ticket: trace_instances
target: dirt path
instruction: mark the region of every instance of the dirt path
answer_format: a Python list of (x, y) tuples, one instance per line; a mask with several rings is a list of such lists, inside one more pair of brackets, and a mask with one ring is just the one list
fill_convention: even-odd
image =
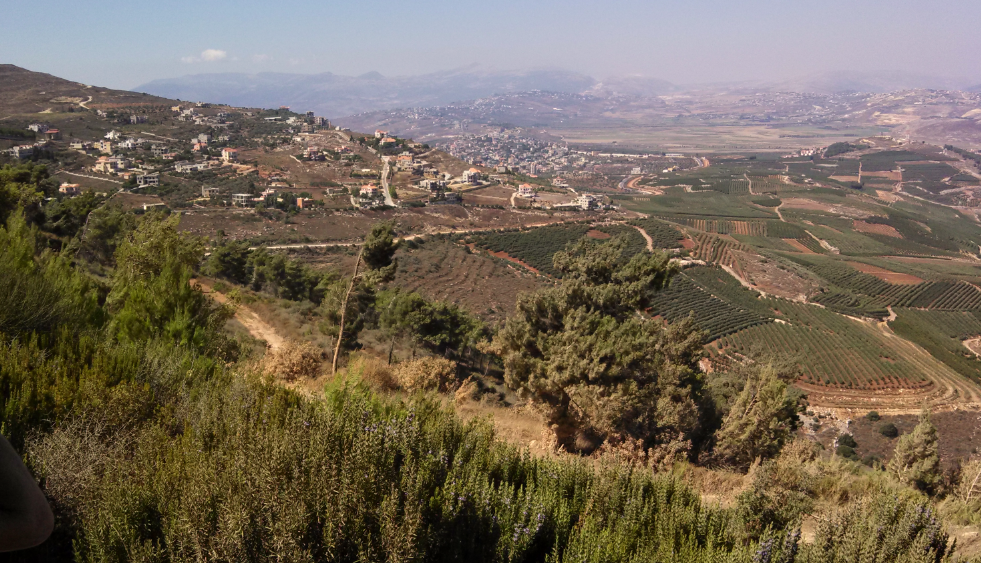
[(176, 139), (175, 139), (156, 134), (145, 131), (142, 131), (141, 134), (148, 135), (159, 138), (174, 142), (180, 142)]
[[(234, 304), (235, 311), (234, 318), (242, 324), (254, 338), (265, 341), (271, 351), (276, 351), (283, 346), (285, 339), (277, 333), (275, 329), (259, 317), (253, 310), (242, 304)], [(214, 290), (210, 281), (206, 280), (194, 279), (190, 283), (199, 285), (204, 293), (210, 296), (219, 303), (228, 305), (228, 298), (223, 294)]]
[(646, 241), (647, 249), (650, 253), (654, 251), (652, 236), (651, 238), (648, 233), (640, 226), (634, 226), (640, 233)]
[(748, 184), (748, 190), (751, 196), (752, 195), (760, 195), (753, 192), (753, 184), (749, 177), (748, 178), (748, 174), (744, 173), (744, 178), (747, 180)]
[(95, 176), (71, 172), (65, 170), (61, 170), (56, 173), (62, 173), (78, 177), (82, 177), (117, 184), (122, 186), (123, 182), (106, 178)]

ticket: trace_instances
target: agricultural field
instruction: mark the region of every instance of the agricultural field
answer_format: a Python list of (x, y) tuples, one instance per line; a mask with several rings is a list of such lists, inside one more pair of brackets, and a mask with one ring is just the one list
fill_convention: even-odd
[(513, 311), (518, 293), (532, 291), (546, 284), (541, 278), (507, 261), (447, 240), (436, 240), (404, 246), (396, 255), (398, 263), (394, 284), (404, 290), (417, 292), (429, 299), (449, 301), (479, 316), (486, 322), (492, 325), (500, 323)]
[(668, 249), (679, 248), (681, 245), (680, 241), (685, 238), (680, 230), (663, 221), (652, 218), (632, 220), (629, 224), (641, 228), (651, 237), (654, 248), (663, 249)]
[(507, 232), (497, 232), (475, 235), (469, 239), (479, 248), (494, 252), (503, 253), (530, 266), (536, 270), (555, 276), (559, 275), (552, 265), (552, 259), (555, 253), (566, 248), (566, 246), (582, 238), (590, 229), (590, 225), (580, 224), (558, 225), (533, 229)]
[(677, 322), (685, 319), (690, 315), (694, 322), (705, 334), (704, 342), (712, 342), (724, 336), (751, 327), (769, 322), (768, 318), (740, 307), (717, 297), (702, 287), (686, 274), (682, 273), (672, 279), (670, 286), (655, 295), (649, 312), (670, 322)]
[(890, 328), (899, 335), (921, 346), (942, 362), (962, 375), (981, 382), (981, 360), (964, 342), (981, 337), (981, 321), (978, 316), (981, 311), (959, 312), (926, 311), (914, 309), (897, 309), (897, 318), (889, 323)]
[(709, 168), (644, 179), (643, 184), (661, 189), (662, 195), (642, 194), (616, 196), (623, 208), (648, 215), (633, 223), (657, 221), (688, 234), (680, 243), (691, 258), (709, 265), (686, 268), (660, 297), (650, 312), (672, 322), (691, 316), (706, 333), (707, 348), (714, 361), (725, 362), (729, 356), (790, 353), (802, 359), (803, 385), (828, 397), (851, 393), (891, 396), (901, 390), (911, 397), (973, 395), (959, 390), (958, 377), (978, 378), (979, 360), (962, 342), (981, 335), (976, 313), (981, 314), (981, 225), (969, 214), (894, 191), (900, 180), (908, 187), (942, 184), (944, 188), (977, 185), (973, 176), (960, 173), (938, 149), (918, 146), (913, 150), (860, 150), (831, 159), (715, 158)]

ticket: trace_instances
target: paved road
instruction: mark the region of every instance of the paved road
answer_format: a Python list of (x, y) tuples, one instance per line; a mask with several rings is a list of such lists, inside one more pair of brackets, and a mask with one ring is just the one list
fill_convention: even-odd
[(381, 176), (382, 186), (386, 205), (393, 207), (397, 207), (389, 191), (388, 176), (390, 167), (388, 157), (383, 157), (384, 164)]

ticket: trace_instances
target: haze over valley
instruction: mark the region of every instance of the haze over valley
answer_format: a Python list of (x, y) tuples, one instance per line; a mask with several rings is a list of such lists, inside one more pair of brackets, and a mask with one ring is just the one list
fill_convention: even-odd
[(57, 1), (41, 10), (24, 2), (0, 9), (0, 310), (0, 551), (19, 561), (528, 561), (726, 561), (744, 563), (951, 563), (981, 558), (981, 135), (980, 4), (828, 0), (819, 6), (763, 0), (718, 2), (668, 0), (318, 3), (137, 3), (121, 8)]

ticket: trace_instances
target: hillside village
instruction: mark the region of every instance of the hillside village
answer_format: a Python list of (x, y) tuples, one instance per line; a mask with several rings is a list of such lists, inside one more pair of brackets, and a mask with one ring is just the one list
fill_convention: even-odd
[[(510, 190), (513, 197), (500, 198), (508, 208), (517, 208), (515, 197), (528, 201), (521, 208), (593, 210), (607, 205), (601, 196), (568, 191), (568, 197), (537, 199), (537, 190), (514, 175), (508, 166), (463, 168), (457, 161), (439, 155), (427, 145), (392, 136), (382, 130), (364, 136), (331, 124), (327, 118), (282, 108), (275, 110), (251, 110), (203, 103), (181, 104), (168, 107), (93, 109), (79, 105), (60, 118), (24, 123), (23, 131), (33, 137), (33, 143), (7, 142), (7, 154), (14, 160), (58, 159), (59, 174), (65, 178), (61, 192), (69, 196), (81, 193), (87, 184), (100, 185), (106, 193), (119, 191), (121, 201), (140, 201), (143, 208), (166, 206), (174, 209), (237, 208), (279, 209), (293, 214), (312, 209), (377, 209), (439, 205), (468, 205), (471, 194), (480, 203), (487, 191)], [(82, 131), (76, 131), (73, 121), (84, 121), (76, 115), (94, 113)], [(535, 177), (535, 164), (520, 169)], [(551, 185), (567, 188), (561, 181)]]

